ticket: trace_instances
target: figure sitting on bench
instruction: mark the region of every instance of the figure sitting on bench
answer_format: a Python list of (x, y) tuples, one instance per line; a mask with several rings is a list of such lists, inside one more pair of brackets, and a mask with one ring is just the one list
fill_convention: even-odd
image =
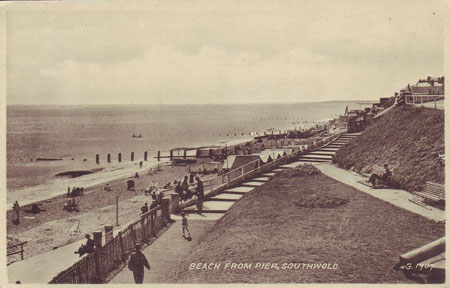
[(78, 250), (73, 253), (78, 254), (79, 254), (79, 258), (80, 257), (87, 253), (93, 253), (94, 251), (94, 246), (95, 244), (93, 240), (91, 239), (89, 234), (86, 234), (85, 238), (87, 239), (86, 243), (84, 245), (82, 244)]
[(66, 204), (64, 204), (63, 210), (67, 210), (68, 212), (72, 212), (74, 211), (79, 212), (79, 210), (78, 206), (75, 201), (75, 198), (72, 198), (72, 200), (68, 200)]
[(384, 167), (384, 172), (381, 176), (375, 173), (371, 175), (368, 181), (375, 187), (378, 181), (379, 184), (380, 183), (387, 184), (391, 181), (392, 173), (389, 169), (388, 166), (388, 164), (385, 164)]

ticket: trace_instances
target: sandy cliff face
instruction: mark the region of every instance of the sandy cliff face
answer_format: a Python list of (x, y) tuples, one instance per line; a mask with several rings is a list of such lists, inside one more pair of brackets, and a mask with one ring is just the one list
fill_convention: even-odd
[(439, 154), (444, 154), (444, 111), (426, 108), (398, 107), (388, 113), (366, 129), (362, 135), (341, 148), (336, 154), (334, 160), (341, 168), (352, 169), (358, 172), (370, 172), (374, 165), (383, 166), (386, 162), (394, 171), (394, 181), (398, 187), (409, 191), (422, 189), (427, 181), (444, 184), (444, 166), (440, 165)]

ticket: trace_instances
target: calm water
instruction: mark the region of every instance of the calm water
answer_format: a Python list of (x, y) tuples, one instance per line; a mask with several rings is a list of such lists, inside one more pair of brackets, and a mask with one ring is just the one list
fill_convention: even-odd
[[(62, 193), (69, 182), (54, 177), (55, 173), (78, 169), (87, 169), (98, 166), (95, 162), (95, 154), (101, 154), (101, 166), (106, 170), (98, 174), (110, 172), (111, 176), (118, 176), (110, 171), (124, 170), (130, 164), (130, 153), (134, 151), (137, 162), (143, 158), (144, 151), (148, 151), (152, 161), (158, 150), (167, 151), (171, 148), (189, 146), (216, 144), (223, 141), (233, 141), (250, 137), (248, 133), (255, 132), (263, 133), (268, 128), (282, 129), (297, 128), (315, 122), (322, 121), (343, 113), (347, 104), (351, 108), (361, 108), (356, 102), (321, 102), (323, 103), (228, 105), (159, 105), (137, 106), (7, 106), (7, 174), (8, 204), (17, 199), (29, 201)], [(35, 162), (36, 157), (47, 158), (63, 158), (63, 161), (51, 162)], [(93, 175), (76, 179), (82, 184), (94, 181)], [(111, 153), (113, 164), (106, 164), (106, 153)], [(122, 152), (123, 163), (117, 164), (117, 152)], [(61, 186), (61, 191), (45, 192)], [(132, 138), (132, 134), (143, 136), (139, 139)]]

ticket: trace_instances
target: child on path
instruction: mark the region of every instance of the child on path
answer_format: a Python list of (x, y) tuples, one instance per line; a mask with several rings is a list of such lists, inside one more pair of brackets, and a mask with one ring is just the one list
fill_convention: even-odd
[(188, 226), (188, 221), (186, 217), (184, 212), (181, 213), (182, 219), (182, 227), (183, 237), (186, 238), (185, 236), (185, 232), (189, 233), (188, 234), (188, 238), (187, 236), (188, 239), (192, 237), (191, 236)]

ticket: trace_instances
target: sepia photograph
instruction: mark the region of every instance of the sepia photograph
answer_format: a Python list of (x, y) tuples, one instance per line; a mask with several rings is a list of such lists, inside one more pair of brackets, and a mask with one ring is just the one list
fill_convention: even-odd
[(431, 284), (446, 285), (445, 125), (446, 58), (450, 44), (445, 42), (448, 2), (436, 0), (345, 0), (151, 1), (0, 1), (0, 89), (2, 148), (0, 158), (4, 253), (0, 286), (48, 284), (222, 284), (228, 287), (244, 285), (303, 284)]

